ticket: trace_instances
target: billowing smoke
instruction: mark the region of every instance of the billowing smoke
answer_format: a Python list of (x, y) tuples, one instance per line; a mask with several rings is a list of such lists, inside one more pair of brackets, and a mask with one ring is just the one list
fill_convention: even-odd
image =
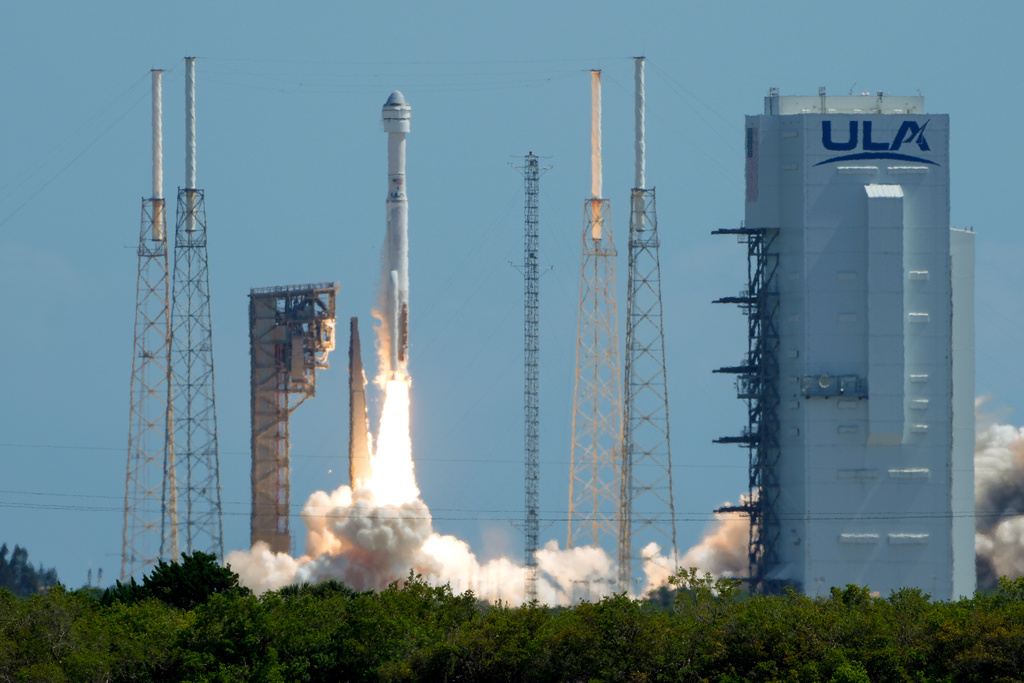
[[(359, 590), (379, 590), (407, 576), (411, 568), (433, 584), (449, 583), (455, 592), (471, 590), (481, 599), (517, 604), (525, 600), (526, 569), (504, 557), (481, 563), (463, 540), (434, 532), (428, 507), (419, 498), (400, 504), (379, 505), (372, 490), (363, 487), (354, 491), (344, 485), (332, 493), (316, 492), (310, 497), (301, 515), (307, 528), (307, 554), (297, 560), (284, 553), (273, 553), (261, 542), (250, 551), (229, 552), (227, 561), (240, 576), (242, 583), (260, 593), (294, 583), (336, 578)], [(593, 600), (614, 592), (615, 563), (601, 548), (587, 547), (560, 549), (554, 540), (537, 552), (538, 571), (537, 592), (541, 603), (565, 606), (581, 599)]]
[[(378, 442), (399, 441), (398, 456), (375, 455), (376, 468), (370, 486), (353, 491), (345, 485), (332, 493), (316, 492), (309, 499), (301, 515), (307, 528), (307, 554), (301, 558), (271, 553), (264, 543), (247, 552), (230, 552), (227, 559), (246, 585), (260, 592), (296, 582), (338, 578), (357, 589), (379, 589), (406, 576), (411, 568), (435, 584), (449, 582), (455, 592), (471, 590), (483, 599), (517, 604), (525, 599), (526, 569), (505, 558), (480, 562), (464, 541), (434, 532), (429, 510), (416, 489), (407, 437), (407, 423), (398, 426), (398, 438), (379, 435)], [(999, 423), (980, 411), (985, 399), (979, 399), (975, 459), (976, 557), (979, 590), (996, 587), (999, 575), (1014, 578), (1024, 575), (1024, 429)], [(653, 542), (641, 552), (646, 582), (643, 593), (665, 584), (678, 567), (693, 567), (716, 576), (741, 577), (747, 574), (748, 517), (739, 513), (716, 513), (716, 519), (699, 543), (690, 549), (676, 562)], [(545, 604), (571, 604), (581, 599), (594, 600), (617, 590), (615, 562), (601, 549), (592, 547), (560, 549), (554, 540), (538, 552), (538, 599)], [(407, 392), (397, 391), (405, 399), (399, 412), (407, 414)], [(386, 471), (377, 472), (387, 462)]]
[[(481, 563), (464, 541), (434, 531), (430, 512), (416, 484), (409, 427), (410, 377), (390, 370), (388, 357), (381, 353), (377, 385), (384, 389), (384, 401), (377, 438), (365, 440), (371, 445), (369, 475), (356, 481), (356, 487), (342, 486), (332, 492), (316, 491), (309, 497), (301, 515), (307, 531), (306, 554), (299, 558), (270, 551), (266, 544), (258, 543), (251, 550), (230, 552), (225, 560), (238, 572), (242, 583), (260, 593), (298, 582), (315, 582), (334, 577), (359, 590), (379, 590), (406, 577), (411, 569), (434, 584), (449, 583), (456, 593), (471, 590), (482, 599), (517, 604), (525, 601), (527, 569), (504, 557)], [(615, 591), (616, 565), (602, 549), (590, 547), (562, 549), (553, 541), (537, 552), (537, 597), (543, 604), (566, 605), (581, 599), (596, 599)], [(387, 345), (387, 325), (378, 326), (378, 349)]]
[(749, 517), (742, 512), (715, 513), (716, 522), (699, 543), (684, 554), (679, 563), (682, 567), (696, 567), (700, 570), (709, 572), (716, 576), (734, 578), (747, 576), (749, 569), (748, 549), (750, 529)]
[[(715, 521), (706, 531), (700, 542), (688, 550), (676, 561), (662, 553), (658, 545), (652, 542), (641, 551), (646, 579), (645, 593), (666, 584), (669, 578), (679, 568), (696, 568), (700, 574), (709, 573), (715, 577), (740, 578), (749, 574), (748, 547), (750, 525), (748, 515), (737, 512), (725, 513), (715, 512)], [(741, 502), (746, 498), (741, 495)]]
[(980, 411), (985, 399), (981, 398), (976, 403), (978, 425), (975, 452), (976, 564), (979, 589), (990, 589), (996, 587), (999, 575), (1014, 578), (1024, 575), (1024, 429), (995, 423), (993, 419)]
[[(258, 593), (292, 584), (336, 578), (359, 590), (379, 590), (407, 576), (410, 568), (434, 584), (449, 583), (454, 592), (473, 591), (480, 599), (518, 604), (525, 600), (526, 569), (505, 557), (481, 562), (463, 540), (434, 532), (429, 509), (420, 498), (399, 504), (379, 504), (372, 489), (342, 486), (332, 493), (318, 491), (311, 495), (301, 515), (307, 530), (306, 556), (296, 559), (284, 553), (271, 553), (265, 543), (259, 543), (250, 551), (230, 552), (226, 560), (241, 577), (241, 582)], [(617, 591), (617, 566), (603, 549), (590, 546), (561, 549), (553, 539), (537, 552), (537, 598), (544, 605), (568, 605), (583, 600), (596, 600)], [(695, 567), (718, 576), (741, 576), (746, 573), (747, 519), (736, 513), (715, 515), (718, 519), (700, 543), (689, 550), (678, 564), (653, 542), (641, 551), (646, 582), (642, 595), (666, 583), (678, 566)]]

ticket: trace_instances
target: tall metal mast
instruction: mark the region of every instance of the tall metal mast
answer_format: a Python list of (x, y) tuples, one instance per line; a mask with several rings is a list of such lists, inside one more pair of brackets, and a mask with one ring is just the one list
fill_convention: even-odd
[(600, 71), (595, 69), (592, 73), (592, 196), (585, 201), (574, 404), (567, 547), (588, 544), (599, 546), (603, 537), (617, 541), (620, 497), (621, 419), (621, 393), (614, 266), (615, 249), (613, 244), (609, 200), (602, 198), (601, 149), (601, 106)]
[(538, 207), (540, 167), (538, 157), (531, 152), (526, 157), (522, 168), (525, 187), (525, 222), (524, 255), (522, 270), (524, 281), (524, 406), (525, 504), (525, 516), (524, 525), (525, 535), (526, 601), (537, 600), (536, 584), (537, 576), (536, 552), (538, 547), (539, 525), (539, 392), (538, 388), (539, 326), (539, 278), (538, 255), (539, 250)]
[(180, 493), (185, 502), (184, 547), (189, 553), (198, 550), (223, 558), (223, 535), (216, 411), (205, 205), (204, 191), (196, 188), (195, 85), (195, 59), (186, 57), (185, 87), (186, 105), (186, 170), (185, 187), (178, 190), (171, 322), (172, 404), (175, 414), (173, 440), (177, 465), (184, 468)]
[(177, 525), (176, 492), (171, 414), (168, 405), (170, 374), (170, 321), (167, 237), (163, 192), (162, 152), (161, 70), (152, 70), (153, 173), (152, 198), (142, 200), (142, 214), (138, 252), (138, 275), (130, 401), (130, 411), (121, 576), (121, 581), (154, 565), (167, 547), (176, 555), (172, 531)]
[(627, 291), (624, 423), (619, 554), (619, 589), (624, 592), (629, 589), (632, 571), (633, 547), (655, 541), (671, 552), (673, 560), (677, 559), (674, 499), (673, 495), (667, 386), (663, 329), (659, 249), (655, 203), (655, 189), (646, 189), (645, 166), (645, 112), (644, 57), (635, 58), (636, 105), (635, 110), (635, 186), (631, 193), (631, 211), (628, 256), (629, 267)]

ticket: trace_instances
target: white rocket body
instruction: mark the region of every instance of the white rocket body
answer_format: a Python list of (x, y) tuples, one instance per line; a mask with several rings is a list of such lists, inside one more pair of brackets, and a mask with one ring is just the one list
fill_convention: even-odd
[(388, 328), (390, 376), (407, 375), (409, 278), (408, 273), (408, 204), (406, 192), (405, 163), (406, 135), (410, 129), (411, 108), (400, 91), (393, 91), (382, 109), (383, 128), (388, 135), (388, 187), (386, 205), (386, 239), (384, 249), (384, 266), (387, 291), (384, 298), (384, 320)]

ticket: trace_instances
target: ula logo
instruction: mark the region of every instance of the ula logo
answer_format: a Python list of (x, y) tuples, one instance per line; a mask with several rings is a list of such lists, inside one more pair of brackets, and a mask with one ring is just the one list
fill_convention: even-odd
[[(863, 152), (838, 156), (819, 162), (816, 166), (834, 162), (871, 159), (890, 159), (938, 165), (928, 159), (897, 152), (906, 144), (915, 143), (920, 151), (931, 151), (924, 134), (929, 121), (920, 125), (913, 121), (904, 121), (892, 141), (874, 141), (872, 130), (872, 122), (851, 120), (846, 140), (835, 140), (833, 136), (832, 121), (822, 120), (822, 143), (825, 149), (836, 151), (851, 151), (857, 149), (859, 145)], [(861, 139), (860, 130), (864, 133)]]

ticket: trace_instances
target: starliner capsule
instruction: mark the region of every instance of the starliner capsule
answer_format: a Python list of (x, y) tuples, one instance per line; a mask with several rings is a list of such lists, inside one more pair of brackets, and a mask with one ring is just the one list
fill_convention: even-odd
[(384, 322), (388, 329), (390, 377), (407, 376), (409, 282), (408, 275), (408, 205), (406, 191), (405, 165), (406, 135), (410, 129), (411, 108), (400, 91), (394, 91), (385, 103), (382, 112), (384, 130), (388, 136), (388, 185), (386, 205), (386, 238), (383, 255), (384, 281), (386, 290), (384, 298)]

